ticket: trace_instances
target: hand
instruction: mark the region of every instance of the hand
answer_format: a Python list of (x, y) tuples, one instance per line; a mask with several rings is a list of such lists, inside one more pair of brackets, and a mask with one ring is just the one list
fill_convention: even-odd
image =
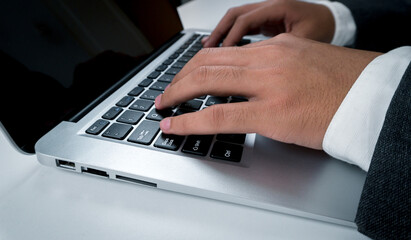
[(241, 47), (217, 48), (207, 48), (200, 51), (180, 72), (162, 95), (158, 96), (155, 102), (157, 109), (163, 109), (206, 94), (218, 96), (240, 95), (248, 98), (249, 102), (221, 104), (208, 107), (200, 111), (167, 118), (159, 124), (164, 133), (183, 135), (200, 134), (233, 133), (256, 133), (282, 142), (291, 143), (316, 149), (321, 149), (325, 132), (333, 116), (349, 90), (367, 64), (375, 58), (379, 53), (363, 51), (339, 47), (304, 39), (298, 38), (289, 34), (281, 34), (271, 39)]
[(270, 36), (274, 36), (281, 33), (291, 33), (298, 36), (324, 42), (331, 42), (334, 34), (335, 23), (334, 18), (330, 10), (323, 5), (298, 1), (292, 0), (274, 0), (258, 3), (250, 4), (230, 9), (222, 19), (209, 37), (204, 38), (202, 42), (205, 47), (214, 47), (218, 45), (225, 36), (222, 46), (232, 46), (239, 42), (244, 35), (261, 33)]

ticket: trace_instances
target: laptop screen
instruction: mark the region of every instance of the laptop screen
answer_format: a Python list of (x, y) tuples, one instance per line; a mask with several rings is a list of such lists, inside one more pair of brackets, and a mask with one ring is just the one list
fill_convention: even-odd
[(1, 107), (0, 120), (17, 145), (26, 152), (34, 152), (34, 145), (37, 140), (61, 121), (69, 119), (121, 79), (167, 41), (183, 29), (176, 9), (179, 1), (165, 0), (144, 1), (126, 0), (83, 1), (79, 0), (70, 1), (62, 0), (18, 0), (16, 1), (1, 1), (0, 6), (0, 66), (2, 77), (0, 100)]

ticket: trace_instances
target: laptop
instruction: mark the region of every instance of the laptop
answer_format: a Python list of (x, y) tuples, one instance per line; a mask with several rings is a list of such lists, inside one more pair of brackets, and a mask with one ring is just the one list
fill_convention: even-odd
[[(1, 101), (2, 107), (1, 126), (22, 151), (36, 155), (39, 163), (61, 170), (132, 184), (204, 197), (346, 226), (355, 227), (354, 220), (366, 173), (356, 167), (332, 158), (322, 152), (282, 143), (254, 134), (221, 134), (202, 136), (179, 136), (162, 134), (158, 122), (165, 117), (197, 111), (215, 104), (226, 104), (248, 100), (240, 96), (202, 96), (165, 111), (156, 111), (153, 102), (156, 96), (161, 93), (188, 61), (202, 48), (201, 39), (211, 31), (191, 29), (183, 30), (176, 8), (180, 4), (176, 1), (128, 1), (122, 0), (100, 1), (65, 1), (46, 0), (42, 1), (29, 1), (23, 9), (18, 3), (3, 4), (8, 13), (2, 16), (1, 61), (2, 72), (9, 83), (7, 88), (2, 88)], [(246, 36), (241, 44), (261, 40), (254, 36)]]

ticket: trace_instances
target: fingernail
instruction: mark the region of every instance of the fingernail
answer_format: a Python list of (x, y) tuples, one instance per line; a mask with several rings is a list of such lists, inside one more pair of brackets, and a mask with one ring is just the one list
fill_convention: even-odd
[(167, 118), (163, 119), (160, 123), (160, 127), (162, 131), (167, 133), (170, 129), (171, 124), (171, 120), (170, 118)]
[(157, 96), (155, 100), (155, 104), (156, 108), (160, 107), (161, 100), (162, 94), (161, 94)]

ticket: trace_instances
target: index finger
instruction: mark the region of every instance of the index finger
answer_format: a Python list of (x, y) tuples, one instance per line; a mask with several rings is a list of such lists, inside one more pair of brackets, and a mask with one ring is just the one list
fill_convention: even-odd
[(238, 16), (239, 16), (257, 7), (260, 3), (252, 3), (254, 4), (249, 4), (229, 9), (222, 19), (220, 21), (216, 27), (212, 32), (205, 42), (203, 42), (205, 48), (206, 47), (216, 47), (227, 34), (233, 25)]

